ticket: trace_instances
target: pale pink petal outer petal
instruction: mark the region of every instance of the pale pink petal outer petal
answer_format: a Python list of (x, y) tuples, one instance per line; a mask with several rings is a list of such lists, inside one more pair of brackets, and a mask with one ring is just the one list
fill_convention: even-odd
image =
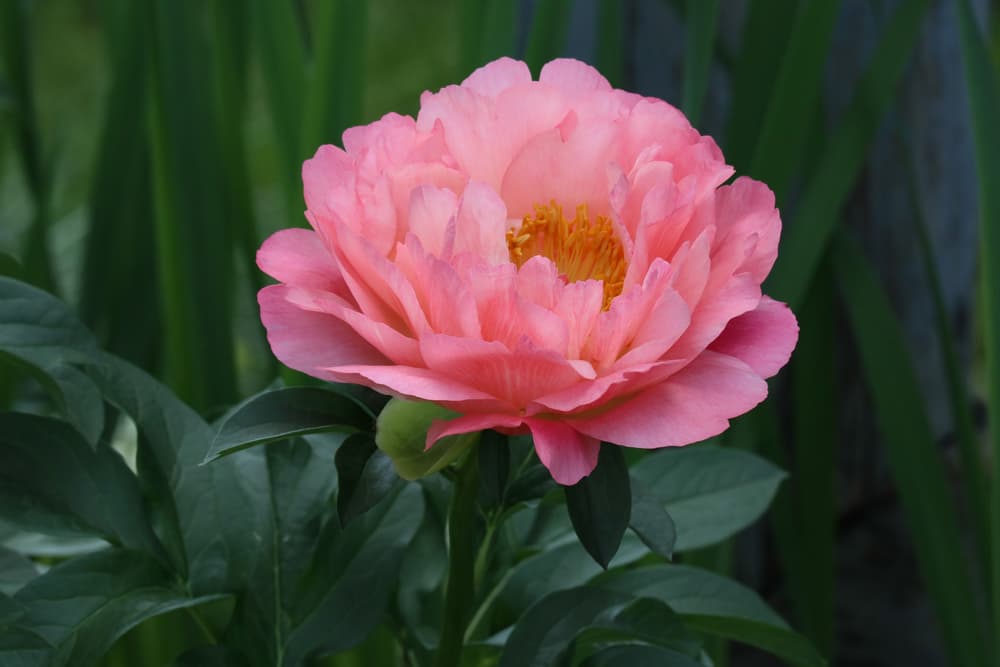
[(741, 360), (714, 352), (704, 352), (681, 371), (661, 383), (647, 388), (610, 409), (588, 417), (573, 417), (566, 420), (571, 427), (589, 436), (628, 447), (649, 448), (684, 445), (717, 435), (728, 427), (730, 419), (747, 412), (767, 397), (767, 383)]
[(286, 297), (290, 289), (282, 284), (264, 287), (258, 294), (262, 322), (265, 327), (269, 344), (276, 357), (288, 367), (329, 381), (341, 381), (337, 374), (326, 371), (327, 367), (350, 363), (367, 363), (372, 364), (389, 363), (388, 359), (360, 337), (350, 326), (334, 316), (326, 313), (306, 310), (291, 302)]
[(547, 63), (542, 67), (539, 78), (540, 82), (550, 84), (570, 93), (587, 93), (611, 90), (611, 85), (595, 68), (580, 61), (566, 58), (559, 58)]
[(462, 87), (470, 89), (486, 97), (496, 97), (502, 92), (514, 86), (531, 83), (532, 79), (530, 70), (524, 62), (515, 60), (508, 57), (502, 57), (477, 69), (462, 82)]
[(795, 316), (787, 305), (764, 296), (756, 309), (731, 320), (721, 335), (710, 345), (709, 349), (742, 360), (763, 378), (772, 377), (787, 363), (797, 342), (799, 329)]
[(500, 413), (481, 413), (460, 416), (450, 420), (435, 420), (427, 432), (426, 447), (429, 448), (442, 437), (493, 429), (508, 431), (516, 430), (523, 424), (523, 420), (520, 416)]
[(464, 383), (454, 380), (428, 369), (393, 365), (339, 365), (328, 369), (341, 377), (352, 376), (356, 383), (389, 389), (394, 395), (406, 398), (452, 404), (463, 401), (493, 399), (489, 395)]
[(535, 398), (568, 387), (582, 379), (593, 379), (583, 376), (587, 369), (568, 362), (564, 357), (549, 350), (521, 348), (513, 351), (497, 341), (484, 341), (429, 333), (420, 339), (421, 352), (429, 368), (439, 375), (478, 389), (507, 404), (513, 410), (524, 408)]
[(573, 485), (592, 472), (597, 464), (600, 447), (600, 440), (580, 433), (563, 422), (544, 419), (526, 419), (525, 423), (531, 432), (537, 454), (556, 482), (565, 486)]
[(268, 238), (257, 252), (257, 264), (260, 269), (280, 282), (297, 286), (328, 291), (343, 296), (347, 296), (347, 289), (336, 262), (324, 245), (317, 233), (311, 230), (296, 228), (279, 230)]

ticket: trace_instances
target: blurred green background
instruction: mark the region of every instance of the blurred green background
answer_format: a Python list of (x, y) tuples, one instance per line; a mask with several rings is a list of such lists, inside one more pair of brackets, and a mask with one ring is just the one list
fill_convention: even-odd
[[(986, 665), (1000, 605), (1000, 499), (989, 419), (1000, 399), (999, 318), (1000, 214), (1000, 3), (962, 0), (847, 1), (825, 0), (432, 0), (428, 2), (323, 0), (0, 0), (0, 272), (24, 278), (72, 302), (106, 347), (161, 376), (186, 400), (210, 417), (269, 382), (278, 373), (257, 321), (255, 249), (272, 230), (303, 223), (299, 166), (321, 143), (337, 143), (344, 127), (372, 121), (387, 112), (415, 113), (421, 92), (459, 81), (477, 66), (504, 53), (526, 59), (533, 69), (561, 54), (595, 63), (615, 85), (668, 99), (717, 140), (736, 172), (762, 179), (775, 190), (785, 225), (781, 258), (766, 289), (794, 306), (803, 334), (793, 365), (773, 384), (775, 399), (728, 432), (729, 445), (756, 449), (793, 473), (766, 525), (734, 544), (695, 556), (700, 564), (737, 572), (777, 606), (838, 665)], [(123, 639), (108, 658), (108, 665), (165, 664), (198, 634), (185, 617), (172, 616), (142, 625)], [(384, 632), (333, 665), (381, 665), (393, 651)], [(19, 378), (1, 377), (0, 406), (36, 399)], [(753, 654), (733, 654), (735, 665), (769, 664)]]

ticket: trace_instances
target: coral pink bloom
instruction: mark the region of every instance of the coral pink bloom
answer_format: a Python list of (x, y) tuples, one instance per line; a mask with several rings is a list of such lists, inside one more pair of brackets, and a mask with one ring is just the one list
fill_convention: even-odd
[(270, 236), (258, 253), (259, 267), (280, 282), (259, 292), (261, 315), (274, 353), (286, 365), (325, 380), (366, 385), (391, 395), (435, 402), (461, 414), (430, 428), (428, 446), (445, 435), (489, 429), (532, 434), (538, 456), (558, 482), (572, 485), (595, 468), (600, 441), (641, 448), (685, 445), (717, 434), (767, 396), (766, 379), (786, 364), (797, 339), (797, 322), (787, 307), (762, 295), (760, 286), (775, 261), (781, 225), (770, 189), (746, 177), (723, 186), (733, 173), (713, 140), (698, 133), (678, 110), (664, 102), (616, 90), (593, 68), (571, 59), (549, 62), (534, 82), (525, 63), (502, 58), (476, 71), (461, 84), (423, 95), (418, 118), (390, 114), (369, 125), (346, 130), (342, 148), (324, 145), (303, 167), (306, 216), (313, 230), (287, 229)]

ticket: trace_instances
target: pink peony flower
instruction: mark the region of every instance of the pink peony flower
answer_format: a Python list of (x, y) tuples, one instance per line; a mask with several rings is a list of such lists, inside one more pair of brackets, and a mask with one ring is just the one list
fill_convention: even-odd
[(712, 138), (698, 134), (679, 111), (663, 101), (616, 90), (593, 68), (573, 60), (554, 60), (533, 81), (525, 63), (503, 58), (478, 69), (460, 85), (424, 93), (417, 119), (393, 114), (343, 133), (344, 149), (324, 145), (303, 167), (306, 216), (313, 229), (286, 229), (271, 236), (258, 252), (259, 267), (282, 283), (262, 289), (258, 298), (272, 351), (286, 365), (325, 380), (367, 385), (387, 394), (438, 403), (462, 415), (433, 425), (426, 437), (428, 447), (443, 436), (494, 428), (508, 433), (531, 432), (538, 455), (558, 483), (573, 484), (594, 470), (601, 440), (640, 449), (684, 445), (715, 435), (767, 397), (767, 379), (787, 362), (799, 335), (796, 320), (788, 307), (762, 295), (760, 286), (776, 259), (781, 223), (771, 190), (748, 177), (723, 185), (733, 173)]

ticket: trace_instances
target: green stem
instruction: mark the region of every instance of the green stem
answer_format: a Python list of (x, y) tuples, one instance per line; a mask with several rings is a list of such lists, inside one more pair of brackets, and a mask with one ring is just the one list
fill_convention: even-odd
[(478, 486), (478, 463), (476, 459), (476, 449), (472, 448), (459, 470), (454, 483), (454, 490), (448, 519), (449, 549), (449, 570), (446, 588), (444, 616), (439, 644), (435, 662), (436, 667), (456, 667), (460, 665), (466, 627), (474, 601), (474, 565), (476, 557), (476, 540), (475, 535), (476, 501)]

